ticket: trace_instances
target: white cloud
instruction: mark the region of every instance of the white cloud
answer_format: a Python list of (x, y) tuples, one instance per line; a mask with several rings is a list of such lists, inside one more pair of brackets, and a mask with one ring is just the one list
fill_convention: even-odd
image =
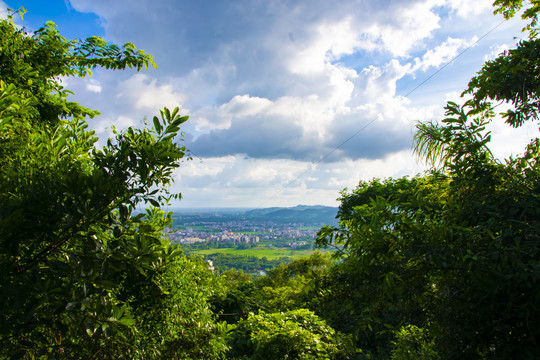
[[(347, 187), (351, 189), (357, 185), (359, 180), (368, 180), (374, 177), (397, 177), (420, 172), (425, 168), (415, 160), (408, 149), (382, 159), (370, 160), (348, 160), (340, 162), (314, 165), (291, 160), (257, 160), (240, 157), (212, 158), (201, 162), (195, 161), (184, 164), (178, 172), (179, 179), (174, 187), (185, 195), (182, 206), (196, 206), (201, 197), (217, 206), (227, 206), (232, 198), (247, 207), (288, 206), (299, 204), (323, 204), (335, 206), (339, 191)], [(214, 171), (204, 170), (209, 163), (213, 165)]]
[(119, 129), (124, 129), (135, 125), (135, 121), (132, 119), (128, 117), (124, 116), (119, 116), (114, 122), (115, 127)]
[(462, 39), (456, 39), (449, 37), (445, 42), (437, 46), (433, 49), (431, 49), (424, 53), (421, 59), (415, 57), (415, 63), (410, 72), (414, 72), (419, 69), (425, 71), (432, 67), (437, 68), (447, 63), (457, 56), (462, 49), (472, 46), (479, 38), (475, 37), (469, 41)]
[(0, 18), (3, 19), (7, 19), (8, 14), (7, 9), (9, 8), (7, 4), (4, 2), (0, 0)]
[(168, 84), (158, 85), (157, 80), (145, 74), (135, 74), (128, 79), (119, 83), (119, 90), (118, 97), (126, 97), (128, 102), (134, 104), (136, 109), (141, 109), (150, 110), (156, 113), (160, 108), (167, 107), (172, 108), (181, 106), (183, 102), (184, 96), (181, 94), (175, 91), (172, 84)]
[(96, 93), (100, 93), (102, 91), (102, 87), (100, 83), (96, 80), (91, 79), (87, 81), (86, 88), (88, 91)]
[(410, 64), (403, 65), (396, 59), (392, 59), (391, 61), (380, 67), (374, 66), (372, 65), (363, 69), (360, 75), (355, 81), (355, 92), (356, 102), (362, 104), (370, 104), (380, 102), (388, 97), (392, 97), (396, 95), (396, 89), (397, 81), (400, 79), (410, 71)]
[(223, 172), (225, 168), (232, 165), (235, 161), (235, 156), (226, 156), (228, 157), (212, 158), (206, 158), (202, 160), (196, 157), (191, 161), (183, 165), (181, 169), (176, 171), (175, 175), (178, 180), (182, 180), (184, 178), (198, 179), (202, 177), (207, 177), (209, 176), (215, 178), (219, 176)]
[(219, 115), (229, 120), (229, 123), (234, 118), (255, 116), (270, 110), (272, 103), (269, 99), (258, 97), (252, 97), (246, 94), (247, 95), (237, 95), (227, 103), (221, 105), (218, 111)]
[(305, 47), (300, 50), (296, 50), (294, 57), (289, 60), (288, 67), (291, 72), (300, 74), (313, 76), (315, 74), (323, 72), (327, 69), (327, 65), (330, 61), (338, 59), (344, 55), (352, 54), (356, 49), (361, 47), (361, 43), (358, 38), (359, 36), (358, 29), (353, 24), (353, 20), (348, 17), (339, 22), (331, 24), (323, 23), (316, 26), (315, 35), (313, 41), (307, 43)]
[(373, 32), (379, 32), (381, 40), (385, 50), (396, 56), (403, 57), (408, 57), (411, 50), (421, 44), (423, 40), (430, 37), (433, 31), (439, 28), (439, 24), (440, 16), (431, 10), (434, 6), (438, 5), (439, 1), (417, 1), (419, 2), (409, 3), (398, 9), (398, 11), (390, 12), (389, 17), (390, 21), (382, 25), (374, 27)]
[(492, 131), (491, 136), (491, 142), (489, 146), (492, 152), (496, 158), (503, 159), (507, 158), (511, 156), (515, 157), (524, 153), (527, 144), (533, 139), (539, 136), (538, 124), (536, 124), (529, 122), (516, 129), (509, 129), (509, 125), (505, 123), (501, 120), (492, 122), (488, 127), (488, 130)]
[(492, 9), (493, 0), (473, 0), (475, 1), (467, 0), (448, 0), (447, 2), (450, 7), (456, 12), (458, 16), (465, 17), (469, 17), (473, 16), (478, 15), (488, 9)]
[(411, 75), (439, 68), (500, 21), (490, 16), (489, 0), (474, 1), (454, 0), (325, 1), (293, 2), (233, 0), (200, 3), (184, 1), (70, 0), (74, 9), (99, 14), (108, 40), (119, 43), (132, 42), (155, 56), (159, 70), (144, 74), (96, 72), (99, 82), (88, 82), (85, 89), (92, 93), (96, 108), (103, 112), (102, 126), (115, 122), (126, 125), (155, 113), (162, 107), (180, 106), (191, 117), (184, 129), (187, 133), (185, 143), (199, 158), (180, 167), (176, 188), (183, 191), (186, 203), (192, 206), (213, 206), (315, 203), (334, 204), (340, 188), (355, 186), (359, 179), (414, 174), (421, 169), (409, 151), (415, 121), (436, 119), (441, 116), (446, 94), (458, 94), (478, 69), (471, 61), (473, 55), (478, 60), (500, 45), (511, 41), (513, 33), (507, 28), (494, 31), (498, 36), (486, 40), (421, 87), (417, 97), (404, 98), (401, 94), (421, 83)]
[[(112, 126), (119, 130), (123, 130), (131, 126), (136, 125), (136, 121), (129, 117), (121, 115), (111, 119), (109, 118), (103, 118), (98, 124), (94, 125), (95, 130), (103, 136), (109, 137), (113, 137)], [(102, 143), (105, 144), (104, 138), (101, 138)]]

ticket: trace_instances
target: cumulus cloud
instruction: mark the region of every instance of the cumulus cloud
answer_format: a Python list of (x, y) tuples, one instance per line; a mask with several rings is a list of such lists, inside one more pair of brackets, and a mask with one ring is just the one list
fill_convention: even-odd
[(473, 1), (467, 0), (452, 0), (446, 2), (452, 9), (458, 15), (462, 17), (468, 17), (478, 15), (483, 12), (487, 10), (492, 8), (493, 0), (477, 0)]
[(137, 74), (119, 83), (120, 92), (116, 95), (119, 97), (124, 97), (138, 109), (147, 109), (156, 111), (164, 106), (172, 108), (181, 106), (183, 101), (183, 95), (175, 91), (174, 90), (172, 84), (166, 84), (158, 85), (156, 79), (152, 79), (148, 75), (142, 74)]
[(232, 198), (244, 206), (255, 207), (278, 206), (291, 206), (299, 204), (320, 204), (337, 205), (338, 192), (345, 188), (353, 189), (360, 180), (368, 180), (374, 177), (398, 177), (421, 172), (424, 167), (415, 160), (408, 149), (393, 154), (383, 159), (344, 160), (330, 163), (307, 163), (294, 160), (258, 160), (232, 156), (226, 157), (205, 159), (202, 163), (196, 160), (185, 164), (177, 171), (178, 177), (173, 189), (183, 193), (183, 206), (201, 206), (200, 202), (217, 206), (229, 206)]
[(439, 28), (439, 15), (434, 12), (433, 8), (439, 5), (439, 1), (419, 1), (417, 2), (406, 2), (401, 6), (397, 6), (389, 13), (387, 18), (389, 21), (378, 24), (371, 28), (369, 33), (378, 35), (383, 45), (385, 50), (396, 56), (403, 57), (407, 57), (412, 49), (420, 44), (425, 39), (430, 37), (433, 31)]
[(288, 62), (288, 69), (291, 73), (295, 73), (312, 76), (326, 71), (328, 63), (345, 55), (351, 54), (357, 49), (362, 47), (373, 48), (373, 46), (367, 46), (361, 43), (358, 31), (353, 24), (353, 20), (350, 16), (338, 22), (330, 24), (324, 23), (317, 26), (314, 32), (313, 40), (305, 43), (303, 47), (295, 52)]
[[(156, 57), (165, 67), (167, 74), (174, 74), (174, 81), (137, 74), (121, 82), (117, 96), (124, 97), (138, 110), (153, 110), (170, 103), (184, 105), (184, 111), (191, 110), (190, 138), (186, 144), (201, 156), (241, 155), (253, 158), (317, 160), (333, 151), (332, 161), (339, 161), (339, 156), (354, 159), (385, 156), (409, 146), (415, 109), (397, 95), (398, 83), (408, 74), (440, 67), (473, 41), (450, 37), (432, 47), (426, 47), (425, 41), (433, 42), (434, 32), (440, 28), (441, 16), (437, 11), (446, 5), (460, 16), (475, 14), (484, 6), (470, 6), (441, 0), (376, 2), (344, 2), (342, 6), (331, 6), (324, 2), (314, 2), (311, 7), (300, 3), (248, 3), (240, 0), (217, 4), (210, 10), (205, 7), (167, 2), (156, 4), (142, 1), (126, 10), (135, 21), (118, 10), (120, 4), (114, 5), (101, 1), (71, 0), (75, 9), (100, 13), (110, 37), (119, 38), (129, 33), (153, 48), (155, 41), (148, 42), (148, 33), (159, 33), (166, 47), (157, 49)], [(366, 56), (377, 52), (383, 63), (355, 68), (348, 67), (341, 59), (352, 56)], [(367, 129), (358, 132), (357, 137), (336, 150), (341, 143), (367, 123)], [(421, 55), (408, 62), (403, 61), (422, 48)], [(152, 17), (161, 10), (160, 22)], [(183, 22), (174, 21), (177, 16), (184, 18)], [(204, 18), (204, 27), (196, 20)], [(152, 27), (140, 26), (152, 22)]]
[[(257, 205), (253, 198), (270, 197), (278, 190), (280, 202), (298, 203), (298, 198), (314, 197), (313, 203), (334, 202), (338, 190), (374, 176), (397, 176), (414, 173), (419, 169), (409, 151), (415, 121), (439, 117), (447, 94), (460, 91), (466, 82), (478, 69), (469, 62), (440, 75), (444, 80), (423, 89), (418, 98), (404, 98), (402, 89), (415, 87), (421, 80), (414, 78), (440, 68), (492, 27), (490, 0), (473, 1), (453, 0), (346, 0), (338, 3), (320, 0), (306, 2), (233, 0), (198, 3), (186, 1), (69, 0), (75, 10), (99, 14), (107, 39), (118, 43), (131, 42), (155, 56), (159, 70), (141, 74), (129, 73), (109, 75), (96, 70), (97, 81), (86, 83), (85, 90), (95, 96), (96, 106), (104, 115), (100, 126), (113, 122), (128, 124), (127, 119), (138, 119), (155, 114), (159, 108), (178, 106), (191, 117), (183, 129), (186, 133), (185, 145), (201, 158), (183, 165), (178, 174), (177, 188), (184, 189), (185, 199), (193, 205), (198, 201), (211, 201), (225, 205), (233, 199), (243, 204)], [(475, 54), (480, 60), (490, 51), (480, 45)], [(190, 190), (198, 192), (193, 200), (188, 200)], [(504, 42), (489, 43), (495, 46), (509, 41), (506, 30)]]
[(423, 54), (422, 58), (415, 58), (415, 63), (411, 70), (413, 72), (419, 70), (425, 71), (432, 67), (437, 68), (447, 63), (457, 56), (461, 50), (474, 45), (474, 44), (479, 38), (475, 37), (469, 41), (462, 39), (456, 39), (449, 37), (445, 42), (428, 51)]
[(86, 88), (89, 92), (99, 93), (102, 91), (102, 87), (98, 81), (91, 79), (90, 79), (87, 81)]

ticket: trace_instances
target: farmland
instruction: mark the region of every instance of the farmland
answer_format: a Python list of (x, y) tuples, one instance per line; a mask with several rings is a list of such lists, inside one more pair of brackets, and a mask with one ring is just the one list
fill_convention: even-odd
[(191, 254), (204, 255), (215, 254), (217, 253), (250, 256), (254, 256), (261, 259), (266, 258), (269, 260), (276, 260), (282, 258), (286, 258), (290, 260), (311, 255), (315, 250), (292, 250), (289, 248), (278, 248), (263, 246), (248, 249), (228, 248), (219, 248), (199, 250)]

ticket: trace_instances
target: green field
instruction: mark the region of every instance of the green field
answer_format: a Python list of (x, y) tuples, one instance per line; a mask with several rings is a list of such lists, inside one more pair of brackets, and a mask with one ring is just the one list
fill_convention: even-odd
[(314, 253), (314, 250), (304, 250), (296, 251), (289, 248), (278, 248), (260, 247), (255, 248), (247, 249), (223, 248), (218, 248), (194, 251), (193, 253), (199, 255), (205, 255), (217, 253), (254, 256), (261, 258), (265, 257), (269, 260), (273, 260), (278, 259), (284, 257), (288, 257), (292, 259), (308, 256)]

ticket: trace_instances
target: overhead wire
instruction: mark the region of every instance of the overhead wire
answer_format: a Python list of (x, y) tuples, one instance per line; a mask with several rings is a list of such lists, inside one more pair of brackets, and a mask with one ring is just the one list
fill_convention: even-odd
[[(318, 165), (338, 150), (343, 146), (361, 133), (376, 121), (380, 114), (379, 113), (347, 138), (330, 150), (317, 161), (311, 163), (309, 167), (302, 173), (283, 185), (281, 187), (275, 194), (271, 195), (257, 207), (262, 208), (267, 203), (282, 193), (288, 187), (305, 176), (313, 171), (313, 167)], [(507, 21), (503, 20), (480, 37), (473, 43), (464, 49), (451, 59), (408, 92), (402, 96), (406, 98), (424, 85), (469, 50), (474, 47), (490, 34)]]

